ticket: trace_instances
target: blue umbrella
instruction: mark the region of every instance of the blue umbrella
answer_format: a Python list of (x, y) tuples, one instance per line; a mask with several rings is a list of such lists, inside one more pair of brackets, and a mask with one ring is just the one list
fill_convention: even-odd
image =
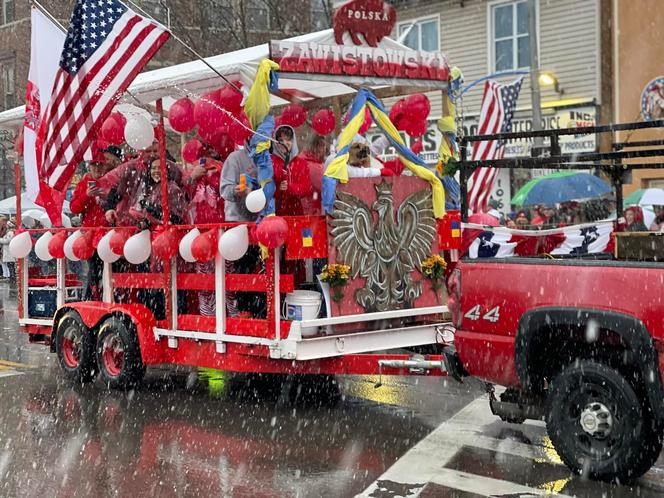
[(531, 180), (518, 191), (511, 200), (511, 204), (518, 206), (523, 206), (541, 204), (551, 205), (569, 201), (596, 198), (613, 191), (611, 186), (596, 176), (583, 172), (564, 171), (554, 173)]

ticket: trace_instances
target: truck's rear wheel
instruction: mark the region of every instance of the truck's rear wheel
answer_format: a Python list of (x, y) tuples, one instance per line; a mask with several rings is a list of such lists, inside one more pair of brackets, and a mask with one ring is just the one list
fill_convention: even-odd
[(96, 376), (97, 368), (94, 352), (94, 337), (81, 321), (76, 313), (71, 312), (66, 314), (59, 319), (56, 338), (56, 353), (63, 372), (70, 381), (83, 383), (91, 381)]
[(647, 471), (657, 458), (661, 449), (661, 438), (654, 434), (650, 421), (633, 387), (619, 372), (605, 365), (589, 360), (581, 360), (568, 367), (552, 381), (547, 402), (547, 427), (548, 433), (560, 457), (573, 471), (595, 479), (628, 481), (638, 477)]
[(142, 362), (138, 340), (133, 328), (127, 326), (124, 321), (116, 317), (112, 317), (105, 320), (100, 327), (97, 342), (96, 354), (101, 378), (110, 388), (126, 388), (135, 385), (141, 381), (145, 372), (145, 367)]

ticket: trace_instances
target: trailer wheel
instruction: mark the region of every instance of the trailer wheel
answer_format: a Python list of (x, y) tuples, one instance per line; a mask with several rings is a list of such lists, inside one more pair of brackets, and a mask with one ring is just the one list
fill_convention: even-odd
[(82, 322), (76, 313), (70, 312), (62, 316), (58, 323), (56, 338), (56, 352), (61, 368), (67, 379), (74, 382), (85, 383), (93, 380), (97, 372), (97, 367), (94, 352), (94, 339), (92, 334)]
[(100, 327), (97, 339), (96, 355), (99, 366), (100, 376), (107, 386), (114, 389), (132, 387), (141, 381), (145, 372), (145, 367), (141, 359), (140, 349), (134, 329), (119, 318), (112, 317), (105, 320)]
[(661, 437), (655, 434), (651, 420), (630, 383), (616, 370), (595, 361), (581, 360), (568, 367), (552, 381), (547, 402), (547, 430), (556, 450), (565, 464), (575, 472), (596, 479), (610, 481), (617, 479), (623, 482), (633, 480), (647, 471), (657, 458), (662, 447)]

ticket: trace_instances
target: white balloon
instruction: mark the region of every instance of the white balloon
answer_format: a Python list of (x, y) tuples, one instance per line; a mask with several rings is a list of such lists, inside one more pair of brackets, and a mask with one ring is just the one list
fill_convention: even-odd
[(112, 263), (118, 260), (120, 256), (116, 254), (111, 250), (110, 245), (110, 238), (116, 233), (112, 230), (104, 235), (100, 240), (97, 247), (97, 252), (100, 258), (103, 261), (107, 263)]
[(143, 150), (152, 145), (155, 137), (152, 125), (144, 116), (138, 115), (134, 115), (129, 118), (125, 126), (124, 135), (125, 133), (125, 139), (128, 145), (137, 150)]
[(52, 228), (52, 223), (48, 215), (49, 214), (44, 213), (42, 214), (41, 214), (37, 220), (38, 221), (39, 221), (44, 228)]
[(249, 211), (253, 213), (258, 213), (265, 207), (267, 199), (262, 188), (253, 191), (248, 194), (245, 200), (246, 206)]
[(75, 256), (73, 252), (73, 245), (76, 240), (83, 235), (81, 230), (77, 230), (68, 237), (65, 242), (63, 247), (66, 258), (72, 261), (79, 261), (80, 259)]
[(22, 213), (21, 218), (22, 223), (26, 228), (30, 228), (34, 227), (35, 223), (44, 213), (43, 211), (36, 209), (29, 209)]
[(9, 244), (9, 250), (11, 255), (15, 258), (23, 258), (27, 257), (30, 252), (32, 248), (32, 239), (29, 232), (22, 232), (22, 233), (15, 235), (12, 239)]
[(150, 231), (146, 229), (130, 237), (126, 242), (123, 249), (125, 259), (132, 264), (141, 264), (149, 259), (151, 252), (151, 240)]
[(35, 253), (40, 260), (45, 261), (49, 261), (54, 258), (50, 253), (48, 249), (48, 244), (53, 236), (50, 232), (46, 232), (40, 236), (35, 245)]
[(223, 233), (219, 240), (218, 247), (219, 251), (223, 258), (234, 262), (244, 256), (248, 249), (249, 243), (248, 229), (246, 225), (239, 225)]
[(182, 258), (186, 261), (192, 263), (196, 262), (196, 260), (193, 256), (191, 251), (191, 247), (194, 239), (200, 235), (200, 231), (196, 228), (188, 232), (181, 240), (179, 246), (179, 252)]

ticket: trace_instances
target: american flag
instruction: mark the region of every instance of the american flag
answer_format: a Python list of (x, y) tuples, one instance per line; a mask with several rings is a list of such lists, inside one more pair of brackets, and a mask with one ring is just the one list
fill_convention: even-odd
[(138, 15), (118, 0), (77, 0), (71, 19), (55, 80), (50, 102), (42, 117), (38, 134), (37, 155), (39, 163), (40, 191), (37, 202), (45, 207), (52, 221), (57, 224), (64, 194), (79, 163), (85, 158), (90, 156), (91, 146), (99, 129), (117, 101), (144, 66), (170, 36), (166, 28), (155, 22)]
[[(477, 135), (496, 134), (510, 131), (513, 114), (515, 109), (522, 83), (522, 77), (509, 84), (504, 85), (492, 80), (486, 82), (483, 96)], [(486, 211), (490, 193), (498, 173), (498, 168), (477, 168), (472, 174), (469, 184), (469, 209), (475, 213)], [(470, 160), (477, 161), (500, 159), (504, 156), (504, 144), (496, 140), (475, 142)]]

